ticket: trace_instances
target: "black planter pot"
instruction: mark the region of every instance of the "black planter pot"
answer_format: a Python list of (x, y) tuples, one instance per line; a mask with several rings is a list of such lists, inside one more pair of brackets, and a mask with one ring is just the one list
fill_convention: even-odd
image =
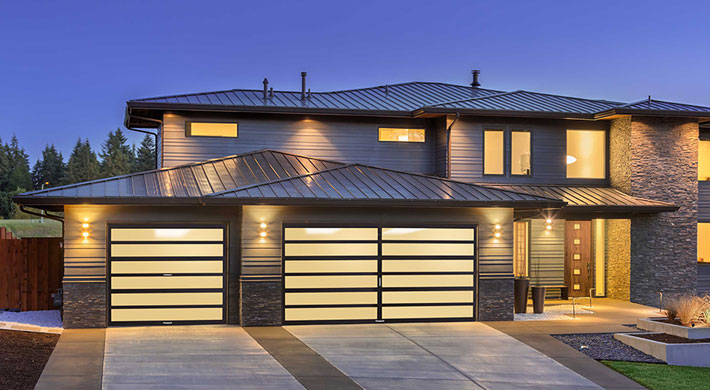
[(526, 313), (527, 305), (527, 299), (530, 281), (529, 278), (516, 278), (514, 281), (514, 313)]
[(532, 287), (533, 310), (535, 314), (540, 314), (544, 312), (544, 306), (546, 287)]

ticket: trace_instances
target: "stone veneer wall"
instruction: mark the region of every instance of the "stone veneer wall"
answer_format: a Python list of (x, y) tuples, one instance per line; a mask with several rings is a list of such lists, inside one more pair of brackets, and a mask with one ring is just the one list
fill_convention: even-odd
[(642, 215), (631, 217), (630, 270), (630, 298), (634, 302), (655, 306), (658, 301), (658, 291), (662, 291), (666, 297), (686, 293), (695, 293), (697, 274), (697, 219), (698, 189), (697, 176), (698, 124), (697, 120), (669, 118), (632, 117), (613, 120), (610, 132), (610, 180), (612, 185), (631, 195), (655, 200), (671, 202), (681, 207), (678, 211)]
[(606, 262), (607, 260), (606, 277), (607, 282), (606, 291), (607, 297), (626, 301), (630, 300), (630, 233), (631, 221), (628, 219), (608, 219), (606, 222)]
[(243, 326), (279, 326), (283, 324), (282, 281), (242, 281), (240, 285), (240, 324)]
[(76, 328), (103, 328), (107, 326), (106, 297), (106, 282), (63, 282), (63, 327), (67, 329)]
[(479, 321), (512, 321), (514, 316), (513, 312), (514, 304), (514, 279), (479, 279), (478, 318)]

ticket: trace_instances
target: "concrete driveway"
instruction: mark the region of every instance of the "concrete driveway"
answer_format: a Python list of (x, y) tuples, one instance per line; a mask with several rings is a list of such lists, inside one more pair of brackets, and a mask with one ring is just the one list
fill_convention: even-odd
[(601, 389), (597, 385), (532, 348), (482, 323), (428, 323), (424, 324), (393, 324), (318, 326), (289, 326), (285, 328), (362, 387), (369, 389), (594, 389)]

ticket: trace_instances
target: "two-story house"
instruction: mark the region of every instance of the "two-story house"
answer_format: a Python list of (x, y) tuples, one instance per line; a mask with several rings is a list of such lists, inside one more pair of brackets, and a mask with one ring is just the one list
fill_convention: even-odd
[(263, 89), (240, 89), (132, 100), (127, 103), (125, 127), (156, 132), (159, 169), (17, 195), (16, 203), (64, 214), (64, 318), (66, 327), (99, 327), (136, 324), (226, 323), (248, 325), (279, 325), (284, 323), (485, 320), (513, 319), (513, 277), (530, 277), (532, 285), (563, 286), (569, 296), (606, 296), (655, 306), (662, 294), (696, 293), (700, 261), (710, 262), (710, 150), (710, 131), (701, 127), (710, 120), (710, 108), (648, 99), (632, 103), (578, 98), (523, 91), (507, 92), (481, 88), (476, 73), (469, 87), (426, 81), (331, 92), (311, 92), (302, 73), (302, 91), (276, 91), (264, 80)]

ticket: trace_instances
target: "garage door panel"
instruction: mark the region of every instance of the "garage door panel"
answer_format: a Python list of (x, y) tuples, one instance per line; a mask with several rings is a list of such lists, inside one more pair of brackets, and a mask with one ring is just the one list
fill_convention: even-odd
[(184, 244), (171, 243), (167, 244), (111, 244), (111, 256), (116, 257), (222, 257), (224, 248), (223, 244)]
[(473, 318), (474, 314), (473, 305), (463, 305), (459, 306), (394, 306), (390, 307), (386, 306), (382, 308), (382, 313), (383, 319), (417, 319), (436, 318), (440, 319), (447, 318)]
[(111, 267), (112, 274), (135, 274), (139, 273), (154, 274), (202, 273), (222, 273), (224, 264), (221, 260), (217, 261), (174, 261), (113, 261)]
[(327, 307), (323, 308), (285, 308), (285, 321), (319, 321), (342, 320), (373, 320), (377, 319), (377, 307), (340, 307), (338, 308)]
[(174, 306), (181, 305), (185, 306), (198, 305), (222, 305), (224, 297), (222, 292), (206, 293), (199, 293), (193, 292), (191, 293), (116, 293), (112, 294), (112, 306)]
[(382, 294), (382, 304), (431, 303), (466, 303), (473, 304), (474, 295), (472, 290), (468, 291), (384, 291)]
[(474, 241), (474, 230), (467, 228), (463, 229), (459, 228), (382, 228), (382, 238), (385, 240), (391, 240), (434, 241)]
[(287, 243), (285, 246), (285, 256), (333, 256), (338, 253), (338, 256), (377, 256), (378, 252), (378, 247), (376, 243), (371, 244), (367, 243)]
[(382, 275), (382, 288), (393, 287), (411, 287), (415, 288), (422, 287), (473, 287), (473, 275), (442, 275), (431, 274), (427, 275)]
[(339, 275), (337, 276), (285, 276), (285, 288), (292, 289), (298, 289), (313, 288), (317, 289), (326, 288), (372, 288), (377, 287), (377, 275)]
[(124, 228), (111, 228), (111, 242), (130, 241), (219, 241), (223, 241), (224, 230), (220, 228)]
[(405, 259), (399, 260), (382, 260), (382, 271), (385, 272), (474, 272), (474, 264), (473, 259), (459, 259), (455, 260), (439, 259), (427, 259), (421, 260)]
[(130, 309), (111, 309), (112, 321), (117, 322), (131, 322), (154, 321), (219, 321), (223, 320), (223, 309), (221, 308), (152, 308)]
[(378, 266), (377, 260), (292, 260), (285, 263), (285, 273), (324, 273), (367, 272), (377, 272)]
[(385, 243), (382, 244), (382, 256), (438, 256), (442, 254), (449, 256), (474, 256), (474, 248), (472, 244), (468, 243)]
[(286, 228), (284, 240), (307, 241), (318, 241), (323, 240), (342, 241), (365, 240), (377, 240), (377, 229), (373, 228), (325, 228), (312, 227), (308, 228)]
[(112, 277), (112, 289), (118, 290), (133, 289), (223, 289), (223, 276), (219, 276), (116, 276)]
[(348, 304), (352, 305), (365, 304), (378, 304), (377, 292), (373, 291), (371, 292), (334, 292), (324, 293), (316, 292), (293, 292), (286, 294), (285, 301), (285, 305), (323, 305)]

